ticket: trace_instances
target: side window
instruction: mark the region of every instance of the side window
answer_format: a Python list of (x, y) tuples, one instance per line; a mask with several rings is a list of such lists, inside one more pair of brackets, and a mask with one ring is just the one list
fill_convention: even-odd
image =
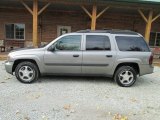
[(116, 36), (116, 40), (118, 47), (120, 51), (148, 51), (146, 52), (150, 51), (146, 43), (143, 38), (144, 37), (136, 37), (122, 36)]
[(111, 46), (110, 42), (109, 37), (101, 35), (87, 35), (86, 38), (86, 48), (87, 52), (89, 50), (111, 50)]
[(73, 51), (77, 51), (81, 49), (81, 35), (68, 35), (70, 36), (65, 36), (61, 38), (57, 41), (55, 46), (55, 50), (62, 50)]

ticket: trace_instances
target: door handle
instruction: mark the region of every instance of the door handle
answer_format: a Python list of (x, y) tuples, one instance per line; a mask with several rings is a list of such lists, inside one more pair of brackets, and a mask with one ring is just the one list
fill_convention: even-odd
[(112, 55), (106, 55), (106, 57), (112, 57)]
[(73, 57), (79, 57), (79, 55), (73, 55)]

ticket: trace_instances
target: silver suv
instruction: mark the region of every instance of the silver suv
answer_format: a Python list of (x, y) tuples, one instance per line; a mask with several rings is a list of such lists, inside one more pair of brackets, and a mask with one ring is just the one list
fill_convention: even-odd
[(95, 31), (87, 30), (80, 31), (63, 35), (57, 38), (44, 47), (43, 48), (29, 49), (13, 51), (8, 54), (8, 59), (5, 63), (5, 67), (7, 72), (11, 74), (15, 73), (16, 78), (21, 82), (26, 83), (31, 83), (37, 80), (40, 75), (45, 75), (49, 74), (56, 75), (61, 75), (100, 76), (112, 77), (116, 81), (118, 85), (125, 87), (131, 86), (135, 83), (137, 76), (141, 76), (147, 74), (153, 73), (153, 68), (152, 64), (153, 58), (152, 53), (149, 48), (144, 39), (143, 36), (135, 32), (124, 30), (97, 30)]

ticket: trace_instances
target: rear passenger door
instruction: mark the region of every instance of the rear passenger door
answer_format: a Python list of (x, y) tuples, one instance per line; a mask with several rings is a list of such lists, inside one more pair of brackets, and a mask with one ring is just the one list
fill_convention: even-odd
[(111, 71), (112, 68), (115, 60), (116, 54), (115, 47), (113, 41), (109, 40), (111, 39), (109, 35), (110, 34), (104, 33), (106, 34), (100, 33), (96, 34), (90, 33), (84, 35), (84, 49), (83, 53), (82, 68), (82, 72), (83, 74), (87, 74), (108, 75), (112, 74)]

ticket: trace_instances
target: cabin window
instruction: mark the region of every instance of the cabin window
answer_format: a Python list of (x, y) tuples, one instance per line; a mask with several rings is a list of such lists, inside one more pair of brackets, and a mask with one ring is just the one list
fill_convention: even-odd
[(25, 38), (25, 24), (5, 24), (6, 39), (22, 40), (26, 39)]
[(156, 46), (160, 46), (160, 32), (151, 32), (150, 35), (149, 45), (155, 47)]

